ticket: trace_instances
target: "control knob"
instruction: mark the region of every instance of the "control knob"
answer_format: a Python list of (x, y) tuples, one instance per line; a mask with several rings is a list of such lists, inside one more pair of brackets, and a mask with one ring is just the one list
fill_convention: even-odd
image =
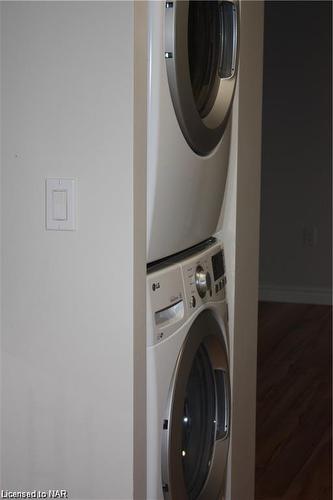
[(205, 272), (203, 268), (199, 265), (196, 269), (195, 278), (196, 287), (199, 295), (202, 298), (204, 298), (206, 294), (207, 290), (211, 290), (211, 278), (209, 272)]

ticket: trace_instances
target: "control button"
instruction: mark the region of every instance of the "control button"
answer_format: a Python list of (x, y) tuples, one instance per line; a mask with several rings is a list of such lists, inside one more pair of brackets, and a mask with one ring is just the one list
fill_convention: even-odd
[(222, 280), (220, 280), (219, 284), (219, 288), (221, 291), (222, 287)]
[(190, 303), (191, 307), (195, 308), (196, 304), (196, 300), (195, 296), (191, 296)]
[(210, 273), (208, 271), (206, 274), (206, 285), (208, 290), (211, 290), (212, 285)]

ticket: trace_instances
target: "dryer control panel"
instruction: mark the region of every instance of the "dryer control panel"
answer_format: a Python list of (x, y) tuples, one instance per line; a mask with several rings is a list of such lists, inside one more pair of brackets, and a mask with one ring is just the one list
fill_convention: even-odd
[(203, 305), (210, 302), (222, 301), (226, 299), (226, 281), (224, 255), (222, 245), (217, 243), (198, 254), (148, 275), (147, 280), (147, 345), (154, 345), (164, 340), (174, 333), (183, 323)]

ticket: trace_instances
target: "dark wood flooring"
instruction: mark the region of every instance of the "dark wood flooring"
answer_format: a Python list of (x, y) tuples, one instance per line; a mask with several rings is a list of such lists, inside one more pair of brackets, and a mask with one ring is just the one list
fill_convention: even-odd
[(332, 345), (331, 340), (331, 310), (330, 306), (272, 303), (259, 303), (258, 353), (257, 420), (256, 483), (256, 500), (331, 500), (332, 496), (331, 400), (332, 387), (331, 378)]

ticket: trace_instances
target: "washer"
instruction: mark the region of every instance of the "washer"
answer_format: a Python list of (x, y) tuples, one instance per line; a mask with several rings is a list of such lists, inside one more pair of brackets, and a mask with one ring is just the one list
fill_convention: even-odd
[(149, 2), (148, 121), (148, 190), (147, 199), (148, 210), (147, 261), (152, 262), (184, 250), (208, 238), (215, 232), (223, 199), (229, 158), (231, 123), (230, 118), (237, 73), (238, 4), (235, 0), (221, 1), (195, 1), (178, 0), (171, 2)]
[(220, 244), (215, 243), (199, 254), (193, 255), (162, 269), (154, 269), (147, 277), (147, 488), (147, 500), (220, 500), (224, 495), (229, 444), (231, 399), (228, 354), (228, 313), (225, 290), (225, 279), (223, 250)]

